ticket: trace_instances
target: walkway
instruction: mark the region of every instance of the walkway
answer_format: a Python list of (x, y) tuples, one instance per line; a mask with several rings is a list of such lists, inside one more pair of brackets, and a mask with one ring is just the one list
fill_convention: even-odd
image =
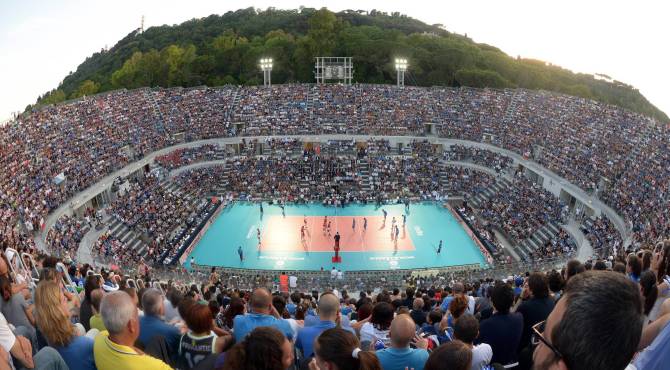
[[(361, 135), (280, 135), (278, 136), (257, 136), (218, 138), (202, 140), (174, 145), (151, 153), (144, 157), (107, 176), (90, 187), (71, 198), (69, 202), (63, 204), (46, 217), (44, 230), (37, 234), (36, 243), (38, 247), (44, 250), (45, 246), (44, 242), (48, 231), (59, 217), (65, 214), (71, 214), (74, 209), (90, 200), (110, 186), (114, 179), (127, 176), (141, 168), (145, 165), (153, 162), (155, 157), (169, 153), (177, 149), (198, 147), (203, 145), (212, 144), (222, 145), (239, 143), (243, 139), (248, 142), (255, 140), (262, 142), (269, 138), (292, 138), (309, 142), (321, 142), (331, 140), (354, 140), (365, 141), (372, 138), (379, 139), (381, 136)], [(432, 137), (394, 136), (383, 136), (392, 143), (408, 143), (414, 140), (420, 141), (427, 140), (432, 143), (450, 145), (456, 144), (469, 147), (486, 149), (509, 157), (518, 163), (541, 175), (549, 178), (555, 183), (559, 184), (573, 196), (594, 209), (599, 210), (609, 218), (620, 233), (623, 240), (627, 240), (630, 234), (623, 218), (610, 207), (548, 169), (511, 151), (494, 146), (490, 144), (463, 140)], [(476, 164), (468, 163), (469, 167), (475, 168)], [(205, 165), (208, 161), (193, 165)]]

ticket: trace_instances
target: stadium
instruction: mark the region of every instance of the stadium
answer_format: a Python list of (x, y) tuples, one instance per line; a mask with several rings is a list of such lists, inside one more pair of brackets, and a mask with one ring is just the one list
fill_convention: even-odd
[[(601, 101), (553, 91), (514, 87), (410, 86), (412, 59), (394, 58), (396, 84), (352, 82), (356, 58), (316, 58), (313, 82), (271, 83), (272, 55), (259, 60), (264, 85), (241, 85), (119, 88), (31, 108), (0, 127), (1, 159), (0, 289), (3, 293), (2, 314), (14, 329), (13, 340), (31, 347), (33, 354), (13, 354), (15, 365), (40, 368), (319, 369), (370, 369), (421, 368), (431, 369), (537, 368), (549, 364), (569, 369), (661, 369), (670, 315), (670, 256), (668, 202), (670, 179), (670, 126), (659, 118)], [(548, 325), (560, 305), (575, 323)], [(601, 319), (582, 322), (574, 310), (588, 310)], [(40, 354), (66, 366), (41, 365)], [(412, 356), (389, 357), (396, 348), (412, 352)], [(57, 314), (47, 308), (52, 301), (65, 306)], [(603, 322), (611, 325), (613, 333), (595, 330)], [(258, 358), (242, 349), (257, 345)], [(75, 337), (90, 340), (74, 349)], [(592, 352), (575, 350), (576, 345), (595, 348)], [(136, 313), (119, 324), (125, 311)], [(54, 320), (67, 327), (54, 329)], [(549, 356), (546, 364), (535, 357)]]

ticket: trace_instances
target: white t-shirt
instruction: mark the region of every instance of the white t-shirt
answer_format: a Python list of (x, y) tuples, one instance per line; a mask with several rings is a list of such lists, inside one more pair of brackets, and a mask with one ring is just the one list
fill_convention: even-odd
[(472, 361), (471, 370), (481, 370), (485, 368), (490, 362), (492, 358), (492, 349), (490, 345), (485, 343), (474, 346), (472, 349)]
[(289, 284), (290, 288), (296, 288), (297, 286), (297, 277), (292, 275), (290, 276), (289, 277)]
[(471, 296), (467, 295), (468, 301), (467, 313), (474, 315), (475, 313), (475, 298)]
[(9, 327), (8, 323), (4, 315), (0, 312), (0, 345), (3, 349), (9, 353), (14, 344), (15, 344), (16, 338), (15, 336)]
[(173, 307), (171, 303), (168, 299), (164, 299), (164, 314), (165, 320), (166, 322), (170, 322), (174, 320), (175, 319), (181, 319), (178, 312), (177, 308)]
[(382, 340), (387, 348), (390, 344), (389, 330), (379, 330), (375, 328), (373, 324), (367, 322), (361, 327), (360, 332), (360, 342), (369, 342), (373, 343), (377, 340)]

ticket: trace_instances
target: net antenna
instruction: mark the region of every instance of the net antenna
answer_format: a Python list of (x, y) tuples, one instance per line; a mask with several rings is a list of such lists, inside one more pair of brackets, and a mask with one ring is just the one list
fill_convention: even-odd
[(315, 78), (317, 84), (324, 84), (330, 82), (338, 82), (347, 85), (351, 85), (353, 77), (353, 70), (352, 57), (315, 57)]

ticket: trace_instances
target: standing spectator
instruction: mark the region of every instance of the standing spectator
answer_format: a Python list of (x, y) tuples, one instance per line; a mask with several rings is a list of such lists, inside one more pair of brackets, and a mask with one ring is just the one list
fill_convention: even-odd
[(35, 309), (38, 320), (37, 326), (49, 345), (59, 353), (70, 369), (96, 370), (93, 352), (93, 339), (87, 336), (79, 335), (70, 320), (70, 311), (67, 304), (67, 300), (60, 290), (58, 284), (52, 281), (43, 281), (38, 284), (35, 295)]
[(492, 358), (493, 353), (490, 345), (483, 343), (476, 345), (472, 345), (479, 334), (479, 323), (474, 316), (467, 314), (462, 316), (456, 321), (454, 329), (454, 338), (463, 342), (472, 350), (472, 361), (471, 370), (484, 370), (489, 364)]
[(117, 291), (108, 294), (103, 298), (100, 308), (103, 321), (108, 331), (100, 334), (95, 338), (94, 349), (95, 364), (98, 370), (172, 369), (167, 364), (136, 349), (134, 345), (140, 334), (140, 327), (138, 311), (129, 296), (125, 292)]
[[(429, 355), (426, 349), (428, 345), (428, 341), (417, 336), (416, 333), (416, 325), (409, 315), (401, 314), (392, 321), (390, 331), (390, 347), (377, 351), (376, 354), (384, 370), (401, 370), (408, 369), (422, 370)], [(412, 342), (416, 345), (417, 349), (409, 348)]]
[(379, 360), (374, 352), (363, 351), (359, 348), (360, 344), (358, 338), (353, 334), (343, 329), (337, 328), (333, 328), (325, 331), (318, 336), (314, 344), (314, 350), (315, 356), (309, 366), (310, 370), (382, 370)]
[(452, 370), (468, 370), (471, 368), (472, 358), (473, 355), (471, 349), (464, 343), (460, 341), (452, 341), (442, 345), (433, 351), (426, 362), (423, 370), (441, 370), (445, 369)]
[(516, 364), (518, 359), (517, 352), (523, 330), (523, 317), (518, 313), (511, 313), (510, 310), (514, 299), (514, 295), (511, 287), (507, 284), (498, 281), (494, 287), (491, 296), (494, 312), (491, 317), (481, 322), (480, 329), (480, 335), (475, 341), (476, 344), (486, 343), (490, 345), (493, 351), (492, 362), (504, 365), (512, 365)]
[(294, 361), (293, 348), (291, 343), (282, 332), (272, 327), (256, 327), (249, 334), (244, 336), (244, 340), (239, 342), (223, 355), (224, 359), (222, 368), (225, 370), (237, 370), (241, 369), (252, 370), (284, 370), (290, 368)]
[(254, 328), (261, 326), (271, 326), (281, 331), (290, 341), (293, 337), (293, 332), (288, 322), (282, 320), (279, 314), (272, 305), (272, 297), (267, 289), (263, 288), (257, 288), (252, 293), (249, 305), (252, 312), (244, 315), (239, 315), (234, 318), (234, 334), (236, 342), (242, 341), (247, 334), (251, 332)]
[(547, 319), (534, 327), (533, 341), (537, 344), (533, 356), (534, 368), (539, 370), (554, 369), (623, 370), (632, 359), (640, 343), (643, 321), (642, 302), (638, 287), (623, 275), (606, 271), (590, 271), (572, 277), (566, 286), (563, 298), (559, 300), (556, 306)]

